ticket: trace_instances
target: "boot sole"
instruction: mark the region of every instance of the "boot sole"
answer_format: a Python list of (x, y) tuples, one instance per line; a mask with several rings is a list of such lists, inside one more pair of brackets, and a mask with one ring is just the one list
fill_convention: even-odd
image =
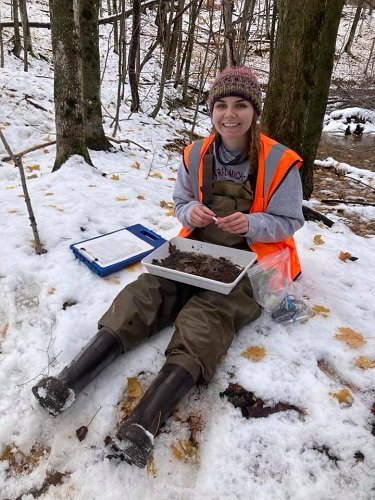
[(126, 422), (119, 430), (112, 446), (112, 450), (115, 454), (116, 457), (132, 465), (135, 465), (140, 468), (145, 468), (149, 459), (152, 455), (153, 449), (153, 435), (147, 431), (141, 426), (137, 424), (126, 425)]

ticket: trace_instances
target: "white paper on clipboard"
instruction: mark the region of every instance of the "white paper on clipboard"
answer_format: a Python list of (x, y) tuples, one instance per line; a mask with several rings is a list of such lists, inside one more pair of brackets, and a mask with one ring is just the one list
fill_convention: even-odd
[(92, 262), (97, 262), (100, 266), (105, 267), (112, 265), (147, 251), (152, 251), (154, 247), (133, 234), (130, 231), (122, 230), (79, 243), (74, 245), (78, 251)]

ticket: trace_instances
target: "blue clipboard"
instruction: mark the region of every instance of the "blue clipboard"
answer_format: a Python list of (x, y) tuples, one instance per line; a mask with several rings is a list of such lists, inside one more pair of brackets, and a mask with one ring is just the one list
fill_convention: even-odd
[(122, 269), (140, 261), (147, 255), (167, 241), (164, 238), (140, 224), (137, 224), (124, 228), (102, 235), (75, 243), (70, 245), (70, 248), (73, 252), (75, 256), (97, 274), (102, 277)]

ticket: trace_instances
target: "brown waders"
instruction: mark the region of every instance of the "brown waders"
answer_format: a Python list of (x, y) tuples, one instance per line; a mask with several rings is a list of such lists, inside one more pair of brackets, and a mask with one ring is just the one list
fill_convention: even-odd
[[(56, 377), (45, 377), (33, 388), (33, 392), (42, 406), (55, 415), (62, 411), (82, 388), (122, 351), (126, 352), (170, 323), (175, 321), (175, 330), (166, 351), (166, 363), (129, 417), (118, 429), (112, 448), (116, 456), (140, 467), (144, 467), (153, 450), (153, 438), (175, 406), (198, 380), (208, 383), (213, 376), (219, 360), (227, 351), (237, 330), (256, 319), (260, 313), (260, 308), (253, 299), (250, 281), (246, 275), (232, 291), (226, 295), (158, 277), (146, 273), (125, 287), (114, 300), (111, 306), (99, 321), (99, 332), (92, 342)], [(219, 217), (238, 211), (248, 212), (251, 199), (247, 187), (228, 182), (214, 183), (212, 208)], [(211, 223), (207, 228), (195, 230), (191, 236), (196, 239), (238, 248), (248, 248), (243, 237), (226, 233)]]

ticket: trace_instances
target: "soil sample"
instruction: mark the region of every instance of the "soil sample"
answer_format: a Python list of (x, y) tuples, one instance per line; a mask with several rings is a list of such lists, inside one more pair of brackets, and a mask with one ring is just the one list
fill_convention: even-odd
[(178, 250), (175, 245), (171, 244), (169, 246), (170, 254), (162, 260), (153, 259), (152, 264), (201, 277), (226, 283), (232, 283), (244, 269), (223, 257), (215, 258), (209, 255), (192, 252), (182, 251)]

